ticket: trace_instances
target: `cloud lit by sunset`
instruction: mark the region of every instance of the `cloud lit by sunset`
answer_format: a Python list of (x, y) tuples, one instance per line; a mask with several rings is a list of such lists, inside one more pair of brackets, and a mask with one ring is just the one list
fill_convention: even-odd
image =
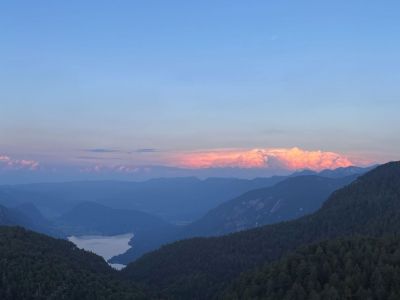
[(15, 170), (25, 169), (30, 170), (34, 170), (38, 169), (39, 165), (37, 161), (21, 159), (14, 159), (8, 156), (4, 155), (0, 155), (0, 166), (2, 169)]
[(291, 170), (304, 169), (318, 170), (327, 169), (332, 169), (340, 167), (346, 167), (354, 164), (345, 156), (334, 152), (314, 151), (303, 150), (296, 147), (293, 148), (279, 148), (263, 149), (241, 150), (222, 150), (195, 152), (182, 154), (175, 159), (174, 163), (181, 167), (190, 168), (214, 168), (227, 167), (250, 168), (282, 168)]
[(93, 159), (77, 159), (74, 165), (69, 165), (66, 159), (59, 158), (65, 163), (53, 164), (51, 162), (31, 160), (19, 157), (12, 157), (5, 155), (0, 155), (0, 171), (25, 171), (44, 174), (61, 174), (65, 173), (83, 176), (90, 174), (98, 176), (115, 176), (130, 176), (130, 178), (144, 178), (178, 176), (217, 176), (229, 176), (234, 173), (223, 173), (228, 168), (234, 168), (239, 171), (235, 176), (251, 177), (284, 174), (298, 170), (308, 169), (316, 171), (341, 167), (370, 165), (373, 161), (360, 160), (357, 155), (350, 158), (343, 154), (333, 152), (317, 150), (306, 150), (296, 147), (292, 148), (268, 148), (246, 149), (214, 149), (198, 151), (157, 151), (148, 152), (145, 157), (141, 153), (133, 152), (127, 155), (127, 151), (101, 153), (101, 157), (97, 152)]

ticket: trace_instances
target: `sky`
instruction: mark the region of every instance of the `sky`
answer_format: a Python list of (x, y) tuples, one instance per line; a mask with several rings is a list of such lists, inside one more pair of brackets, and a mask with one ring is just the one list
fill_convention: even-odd
[(196, 170), (226, 168), (265, 169), (265, 174), (276, 173), (277, 169), (294, 170), (308, 168), (317, 170), (352, 165), (365, 165), (399, 159), (400, 144), (400, 86), (400, 22), (398, 1), (307, 1), (99, 1), (16, 1), (0, 1), (0, 171), (53, 172), (61, 170), (88, 174), (94, 172), (124, 172), (130, 174), (139, 168), (179, 168)]

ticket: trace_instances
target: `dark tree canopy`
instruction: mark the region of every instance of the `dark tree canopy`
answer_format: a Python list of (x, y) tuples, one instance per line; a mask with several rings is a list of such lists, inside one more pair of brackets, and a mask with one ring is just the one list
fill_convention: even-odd
[(293, 221), (280, 223), (216, 238), (199, 238), (181, 241), (163, 247), (159, 250), (146, 255), (126, 268), (122, 273), (128, 278), (149, 284), (155, 288), (162, 290), (166, 295), (181, 299), (195, 296), (201, 298), (208, 299), (217, 295), (225, 288), (227, 284), (241, 273), (256, 267), (263, 263), (273, 261), (301, 246), (327, 239), (344, 236), (359, 235), (381, 236), (400, 232), (400, 162), (393, 162), (379, 167), (362, 176), (351, 184), (333, 193), (320, 210), (313, 214)]
[(2, 226), (0, 230), (0, 299), (117, 299), (148, 299), (142, 291), (132, 283), (128, 284), (116, 279), (115, 273), (101, 257), (79, 249), (73, 244), (67, 241), (52, 238), (17, 227), (10, 227)]
[(379, 239), (369, 238), (359, 238), (339, 239), (322, 242), (299, 250), (275, 263), (270, 264), (256, 271), (245, 274), (228, 289), (224, 295), (224, 299), (263, 299), (267, 300), (284, 299), (295, 299), (299, 300), (316, 299), (352, 299), (356, 300), (377, 299), (400, 299), (400, 237), (388, 237)]
[(294, 299), (400, 299), (400, 249), (400, 162), (394, 162), (381, 166), (361, 177), (351, 184), (333, 193), (320, 210), (315, 213), (293, 221), (270, 225), (221, 237), (189, 239), (164, 246), (160, 250), (147, 254), (120, 273), (114, 271), (98, 256), (79, 249), (69, 242), (52, 238), (17, 227), (0, 226), (0, 299), (190, 299)]

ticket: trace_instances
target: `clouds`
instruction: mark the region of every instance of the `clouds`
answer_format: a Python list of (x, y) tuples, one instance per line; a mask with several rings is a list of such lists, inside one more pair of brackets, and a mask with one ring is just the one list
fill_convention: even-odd
[(171, 163), (177, 166), (188, 168), (223, 168), (227, 167), (254, 168), (286, 169), (290, 170), (307, 169), (317, 170), (338, 168), (353, 165), (352, 161), (345, 156), (334, 152), (314, 151), (308, 151), (296, 147), (292, 148), (272, 148), (262, 149), (240, 150), (220, 150), (185, 153), (172, 158)]
[(91, 149), (87, 149), (83, 150), (86, 152), (93, 153), (117, 153), (122, 152), (114, 149), (102, 148), (93, 148)]
[(325, 169), (334, 169), (340, 167), (345, 167), (353, 165), (353, 160), (340, 153), (316, 150), (310, 151), (295, 147), (291, 148), (234, 149), (223, 149), (185, 152), (159, 151), (143, 156), (139, 154), (134, 158), (126, 161), (122, 160), (117, 162), (105, 161), (91, 162), (79, 170), (79, 176), (94, 179), (146, 180), (151, 178), (172, 177), (181, 177), (194, 176), (199, 178), (218, 177), (229, 177), (246, 178), (267, 177), (275, 175), (288, 175), (298, 170), (307, 169), (318, 171)]
[(259, 168), (265, 166), (265, 159), (262, 150), (255, 149), (250, 151), (226, 150), (206, 151), (180, 154), (173, 158), (172, 159), (171, 164), (177, 166), (188, 168), (223, 168), (228, 167), (251, 168)]
[[(271, 148), (249, 149), (223, 149), (199, 151), (187, 152), (161, 152), (153, 148), (143, 148), (130, 152), (132, 156), (127, 157), (123, 156), (119, 157), (118, 153), (125, 154), (128, 152), (118, 150), (103, 148), (98, 148), (88, 149), (85, 151), (101, 154), (114, 153), (113, 157), (105, 156), (97, 157), (85, 156), (80, 158), (88, 161), (84, 168), (89, 171), (99, 172), (104, 170), (122, 172), (136, 172), (138, 167), (145, 166), (163, 166), (177, 168), (195, 169), (218, 168), (268, 169), (273, 170), (293, 170), (310, 169), (315, 170), (332, 169), (354, 165), (354, 161), (343, 154), (333, 152), (316, 150), (310, 151), (295, 147), (291, 148)], [(12, 170), (35, 170), (39, 168), (39, 162), (33, 160), (15, 159), (5, 155), (0, 155), (0, 168)], [(150, 154), (144, 158), (140, 154)], [(115, 159), (119, 161), (118, 165), (115, 164)], [(89, 162), (93, 159), (93, 163)]]
[(266, 151), (266, 161), (267, 165), (272, 165), (273, 161), (277, 161), (289, 170), (306, 169), (319, 170), (328, 169), (332, 169), (340, 167), (347, 167), (353, 165), (352, 161), (345, 156), (337, 153), (332, 152), (314, 151), (308, 151), (300, 149), (295, 147), (290, 149), (271, 149)]
[[(0, 181), (5, 182), (22, 182), (88, 180), (142, 180), (161, 177), (175, 177), (196, 176), (200, 178), (215, 177), (227, 177), (250, 178), (277, 175), (285, 175), (297, 170), (310, 169), (317, 171), (359, 164), (360, 160), (354, 156), (350, 158), (342, 154), (328, 151), (315, 150), (311, 151), (295, 147), (293, 148), (268, 148), (246, 149), (221, 149), (185, 152), (181, 151), (164, 151), (151, 148), (144, 148), (133, 151), (109, 152), (113, 149), (97, 148), (92, 148), (93, 152), (97, 153), (96, 157), (65, 158), (58, 161), (38, 161), (12, 157), (0, 154)], [(364, 160), (361, 166), (369, 164)]]
[(121, 164), (108, 166), (108, 165), (97, 164), (92, 166), (91, 166), (80, 169), (80, 172), (87, 173), (110, 173), (108, 174), (117, 173), (136, 173), (142, 171), (147, 169), (144, 167), (139, 167), (132, 165), (125, 165)]
[(18, 159), (14, 159), (8, 156), (4, 155), (0, 155), (0, 169), (3, 170), (37, 170), (39, 167), (39, 162), (32, 160)]
[(151, 148), (141, 148), (134, 151), (137, 153), (152, 153), (157, 152), (157, 149)]
[[(291, 171), (304, 169), (319, 170), (351, 166), (360, 160), (354, 160), (342, 154), (334, 152), (317, 150), (306, 150), (296, 147), (291, 148), (267, 148), (245, 149), (222, 149), (186, 152), (178, 151), (163, 151), (153, 148), (140, 148), (132, 151), (101, 148), (94, 148), (89, 151), (104, 155), (87, 160), (93, 162), (83, 168), (90, 172), (122, 172), (129, 173), (138, 171), (138, 167), (147, 166), (155, 166), (190, 169), (196, 170), (211, 168), (235, 168), (248, 169), (281, 170)], [(119, 160), (118, 164), (115, 164), (115, 160)], [(113, 152), (112, 156), (106, 155)]]
[(137, 153), (153, 153), (158, 151), (157, 149), (153, 148), (142, 148), (136, 149), (132, 151), (126, 151), (110, 148), (91, 148), (89, 149), (85, 149), (83, 150), (84, 152), (101, 154), (116, 153), (128, 154)]

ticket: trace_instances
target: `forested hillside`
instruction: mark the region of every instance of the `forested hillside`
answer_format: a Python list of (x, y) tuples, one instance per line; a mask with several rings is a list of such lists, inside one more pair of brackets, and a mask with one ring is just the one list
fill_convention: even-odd
[(297, 247), (325, 239), (358, 234), (378, 236), (400, 232), (400, 162), (393, 162), (379, 167), (362, 176), (350, 185), (335, 192), (320, 210), (313, 214), (294, 221), (276, 224), (217, 238), (198, 238), (182, 241), (163, 247), (159, 250), (144, 256), (136, 262), (129, 265), (122, 273), (125, 277), (147, 283), (161, 290), (167, 295), (182, 299), (194, 296), (205, 299), (214, 297), (225, 288), (227, 283), (243, 272), (263, 263), (277, 259)]
[(43, 218), (39, 211), (38, 212), (35, 206), (27, 203), (25, 203), (13, 208), (11, 208), (0, 205), (0, 225), (17, 226), (21, 226), (28, 229), (55, 237), (63, 237), (63, 233), (57, 230), (50, 222)]
[(79, 249), (69, 241), (58, 240), (17, 227), (9, 227), (1, 226), (0, 231), (0, 298), (5, 300), (18, 299), (113, 299), (150, 299), (143, 292), (132, 283), (128, 284), (115, 279), (115, 273), (101, 257)]
[(272, 300), (279, 299), (313, 300), (324, 299), (351, 299), (358, 300), (373, 299), (382, 300), (386, 299), (391, 300), (400, 299), (400, 236), (375, 239), (371, 238), (360, 238), (338, 239), (322, 242), (298, 250), (294, 253), (274, 263), (244, 275), (225, 292), (224, 299), (254, 299)]
[(297, 176), (288, 178), (274, 186), (250, 191), (236, 198), (224, 203), (212, 210), (199, 220), (187, 226), (182, 232), (182, 236), (186, 237), (205, 236), (215, 236), (280, 222), (298, 218), (316, 211), (328, 197), (332, 192), (350, 183), (358, 177), (355, 175), (338, 178), (329, 178), (313, 175), (307, 176)]
[(250, 190), (274, 185), (286, 177), (275, 176), (267, 178), (259, 178), (251, 180), (231, 178), (211, 178), (203, 180), (194, 177), (182, 178), (166, 178), (154, 179), (141, 182), (117, 181), (94, 181), (26, 184), (16, 185), (0, 185), (0, 204), (10, 207), (29, 201), (34, 204), (44, 213), (45, 217), (52, 218), (58, 217), (72, 209), (82, 202), (95, 202), (112, 208), (121, 209), (138, 210), (152, 214), (174, 223), (193, 221), (221, 203)]
[(177, 230), (177, 226), (173, 225), (158, 217), (139, 211), (124, 209), (115, 209), (92, 202), (85, 202), (78, 205), (54, 221), (57, 229), (68, 235), (116, 235), (120, 234), (133, 233), (134, 237), (129, 243), (135, 246), (131, 248), (121, 257), (118, 256), (112, 259), (112, 263), (119, 263), (126, 264), (136, 259), (145, 253), (156, 249), (162, 245), (174, 239)]
[[(102, 258), (79, 249), (69, 242), (55, 239), (20, 228), (6, 226), (0, 227), (0, 298), (5, 299), (149, 299), (153, 298), (170, 299), (211, 299), (224, 297), (228, 299), (263, 299), (267, 296), (285, 299), (324, 299), (329, 296), (333, 299), (359, 299), (363, 298), (390, 299), (398, 296), (398, 237), (380, 237), (400, 234), (400, 162), (395, 162), (379, 167), (334, 193), (318, 212), (294, 221), (285, 222), (215, 238), (197, 238), (173, 243), (145, 256), (118, 273), (110, 268)], [(4, 224), (13, 225), (9, 218), (3, 213)], [(318, 243), (320, 241), (338, 237), (348, 238)], [(374, 284), (382, 278), (386, 278), (384, 284)], [(359, 235), (381, 238), (358, 238)], [(239, 278), (242, 271), (247, 273)]]

